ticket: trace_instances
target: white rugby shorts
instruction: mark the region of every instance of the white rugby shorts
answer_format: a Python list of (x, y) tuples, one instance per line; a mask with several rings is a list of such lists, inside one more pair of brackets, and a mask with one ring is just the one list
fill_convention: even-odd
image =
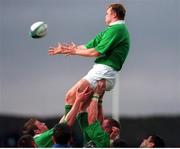
[(94, 64), (92, 69), (89, 71), (87, 75), (82, 78), (86, 80), (91, 84), (91, 86), (94, 88), (96, 88), (97, 84), (97, 80), (98, 81), (102, 79), (105, 79), (106, 81), (106, 91), (109, 91), (114, 87), (115, 83), (116, 74), (118, 73), (117, 71), (113, 70), (114, 69), (106, 65), (100, 64)]

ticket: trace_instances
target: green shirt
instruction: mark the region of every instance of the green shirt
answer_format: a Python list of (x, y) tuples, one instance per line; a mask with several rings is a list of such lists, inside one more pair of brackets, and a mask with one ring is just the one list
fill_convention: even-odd
[(46, 131), (42, 133), (37, 135), (37, 136), (34, 137), (34, 140), (36, 144), (39, 148), (52, 147), (53, 143), (52, 139), (53, 133), (53, 128), (51, 129)]
[(118, 71), (121, 69), (124, 62), (127, 56), (129, 50), (130, 44), (130, 40), (128, 31), (126, 26), (124, 25), (126, 24), (114, 24), (114, 25), (107, 27), (104, 31), (99, 33), (95, 38), (91, 40), (85, 45), (87, 49), (91, 48), (95, 48), (101, 55), (100, 56), (96, 58), (95, 63), (99, 64), (103, 64), (109, 66), (115, 70)]
[(76, 117), (79, 123), (81, 130), (82, 128), (84, 139), (84, 144), (85, 144), (90, 141), (90, 140), (96, 144), (96, 147), (110, 147), (110, 139), (108, 134), (103, 130), (99, 121), (95, 121), (95, 122), (89, 125), (88, 124), (88, 114), (85, 112), (81, 112), (83, 113), (79, 113), (77, 117)]

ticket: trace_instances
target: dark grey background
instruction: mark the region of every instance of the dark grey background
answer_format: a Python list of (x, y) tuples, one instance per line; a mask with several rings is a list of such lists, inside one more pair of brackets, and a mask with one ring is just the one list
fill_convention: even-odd
[[(48, 48), (58, 42), (69, 42), (73, 41), (78, 44), (84, 44), (105, 28), (104, 19), (106, 8), (110, 3), (120, 1), (104, 0), (11, 0), (0, 0), (0, 114), (50, 116), (55, 116), (64, 112), (64, 97), (67, 90), (82, 77), (85, 75), (92, 66), (94, 59), (75, 56), (66, 57), (61, 55), (52, 57), (47, 54)], [(120, 73), (119, 108), (120, 117), (121, 116), (166, 115), (180, 114), (180, 52), (180, 31), (179, 27), (180, 23), (180, 0), (121, 0), (127, 10), (126, 22), (131, 36), (131, 46), (129, 54), (123, 68)], [(31, 39), (28, 34), (31, 24), (37, 21), (45, 21), (48, 25), (48, 32), (47, 36), (41, 39)], [(104, 99), (104, 110), (106, 114), (111, 114), (112, 108), (112, 92), (108, 92)]]

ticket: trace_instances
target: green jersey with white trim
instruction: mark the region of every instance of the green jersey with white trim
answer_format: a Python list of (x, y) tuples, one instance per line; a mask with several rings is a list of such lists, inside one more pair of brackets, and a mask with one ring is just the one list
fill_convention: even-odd
[(100, 56), (96, 58), (95, 63), (102, 64), (109, 66), (115, 70), (118, 71), (121, 69), (124, 62), (128, 54), (130, 45), (130, 39), (128, 30), (125, 24), (115, 24), (108, 27), (102, 32), (99, 33), (96, 37), (91, 40), (85, 45), (87, 49), (91, 48), (95, 48), (101, 55)]
[(81, 129), (83, 133), (84, 139), (84, 144), (89, 143), (87, 142), (92, 141), (96, 146), (96, 147), (100, 148), (98, 147), (110, 147), (110, 139), (108, 134), (103, 130), (99, 121), (95, 121), (95, 122), (89, 125), (88, 122), (88, 113), (86, 112), (82, 112), (78, 114), (77, 117), (76, 117), (79, 123)]
[(39, 134), (34, 137), (34, 140), (36, 144), (39, 148), (52, 147), (53, 143), (52, 138), (53, 134), (53, 130), (55, 128), (50, 129), (40, 134)]

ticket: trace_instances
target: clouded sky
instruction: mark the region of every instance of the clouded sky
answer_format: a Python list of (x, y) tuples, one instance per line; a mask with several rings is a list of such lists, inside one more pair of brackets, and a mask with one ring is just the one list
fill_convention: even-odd
[[(50, 0), (0, 0), (0, 114), (10, 114), (46, 116), (53, 116), (64, 113), (64, 97), (69, 88), (85, 75), (92, 66), (94, 59), (75, 56), (66, 57), (62, 55), (56, 56), (48, 56), (47, 52), (49, 47), (57, 44), (57, 42), (69, 42), (73, 41), (78, 44), (82, 44), (87, 42), (99, 32), (105, 29), (104, 18), (107, 5), (113, 2), (120, 2), (109, 0)], [(123, 116), (127, 115), (131, 116), (161, 114), (180, 114), (180, 30), (179, 26), (180, 22), (180, 4), (179, 0), (127, 0), (122, 2), (125, 6), (127, 10), (126, 23), (129, 29), (131, 36), (131, 46), (129, 54), (119, 75), (119, 114)], [(28, 34), (31, 24), (37, 21), (45, 21), (48, 25), (48, 32), (47, 36), (41, 39), (32, 39)], [(112, 114), (112, 92), (107, 92), (103, 104), (105, 113)]]

